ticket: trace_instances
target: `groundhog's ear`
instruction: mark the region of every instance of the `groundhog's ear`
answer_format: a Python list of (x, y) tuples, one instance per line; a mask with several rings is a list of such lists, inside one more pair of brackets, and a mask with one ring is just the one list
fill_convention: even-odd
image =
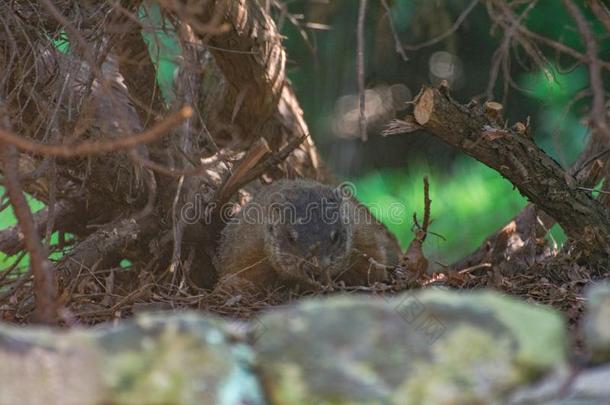
[(355, 186), (353, 183), (345, 182), (339, 185), (335, 188), (333, 190), (333, 194), (337, 200), (338, 201), (340, 201), (348, 199), (354, 196), (355, 192)]
[(337, 202), (341, 202), (343, 198), (342, 195), (342, 190), (341, 192), (340, 185), (332, 190), (332, 200), (333, 200)]
[(272, 193), (270, 197), (271, 202), (274, 203), (282, 204), (288, 201), (286, 194), (283, 192), (275, 191), (277, 192)]

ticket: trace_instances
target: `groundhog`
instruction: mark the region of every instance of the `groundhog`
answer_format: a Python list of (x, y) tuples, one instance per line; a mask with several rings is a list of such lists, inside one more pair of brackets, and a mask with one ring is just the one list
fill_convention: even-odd
[(279, 180), (261, 189), (226, 226), (222, 234), (216, 261), (221, 282), (230, 285), (247, 285), (258, 290), (264, 290), (281, 287), (297, 287), (301, 290), (313, 290), (341, 281), (348, 285), (368, 285), (388, 279), (387, 269), (397, 265), (401, 252), (398, 242), (381, 223), (377, 221), (367, 209), (341, 187), (335, 188), (309, 180)]

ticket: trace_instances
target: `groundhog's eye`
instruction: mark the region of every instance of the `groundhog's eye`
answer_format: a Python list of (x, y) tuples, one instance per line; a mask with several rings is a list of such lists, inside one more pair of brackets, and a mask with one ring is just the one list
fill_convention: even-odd
[(287, 234), (287, 238), (289, 242), (294, 243), (297, 241), (298, 237), (298, 233), (294, 230), (290, 230)]
[(332, 243), (336, 243), (339, 239), (339, 234), (336, 230), (332, 230), (330, 234), (330, 239)]

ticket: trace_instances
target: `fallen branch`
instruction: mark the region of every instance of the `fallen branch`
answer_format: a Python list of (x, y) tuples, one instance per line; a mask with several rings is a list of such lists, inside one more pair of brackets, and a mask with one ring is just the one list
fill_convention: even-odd
[(99, 229), (80, 242), (66, 255), (56, 265), (57, 272), (61, 271), (64, 276), (69, 278), (74, 276), (83, 268), (92, 268), (97, 264), (103, 263), (107, 261), (119, 261), (128, 249), (129, 247), (141, 242), (143, 233), (149, 234), (155, 227), (154, 221), (149, 218), (137, 222), (133, 217), (110, 223)]
[[(458, 270), (484, 262), (491, 262), (495, 264), (510, 261), (513, 268), (518, 263), (528, 267), (536, 257), (535, 248), (529, 248), (539, 239), (543, 238), (555, 224), (555, 220), (534, 205), (530, 203), (502, 227), (491, 235), (473, 252), (452, 265), (451, 268)], [(598, 131), (593, 131), (583, 152), (567, 172), (569, 176), (575, 177), (577, 184), (586, 188), (594, 187), (602, 178), (610, 176), (610, 151), (609, 147), (610, 139), (604, 136)], [(405, 131), (405, 125), (398, 125), (399, 129)]]
[[(20, 226), (16, 225), (0, 231), (0, 251), (8, 256), (15, 255), (25, 248), (25, 236)], [(55, 206), (55, 225), (52, 230), (60, 229), (65, 230), (75, 224), (71, 223), (75, 216), (75, 208), (73, 204), (65, 200), (59, 200)], [(46, 207), (33, 214), (34, 227), (39, 238), (44, 236), (47, 226), (49, 218), (49, 209)]]
[(443, 90), (424, 87), (414, 101), (413, 117), (419, 126), (449, 144), (459, 149), (497, 171), (514, 184), (522, 194), (556, 220), (584, 253), (606, 259), (610, 240), (610, 221), (602, 206), (588, 193), (576, 188), (576, 179), (564, 171), (559, 164), (547, 155), (535, 144), (531, 138), (515, 130), (501, 128), (479, 107), (469, 108), (456, 102)]

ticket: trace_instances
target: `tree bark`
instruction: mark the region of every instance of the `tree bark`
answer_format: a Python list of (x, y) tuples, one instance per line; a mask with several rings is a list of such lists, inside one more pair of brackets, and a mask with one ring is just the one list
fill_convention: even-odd
[(445, 88), (434, 89), (425, 86), (414, 101), (413, 113), (408, 120), (449, 144), (459, 149), (497, 171), (511, 182), (528, 199), (558, 222), (570, 237), (576, 242), (581, 254), (607, 260), (610, 247), (610, 221), (604, 208), (587, 192), (579, 188), (576, 179), (561, 168), (559, 164), (543, 152), (525, 132), (500, 127), (497, 117), (485, 110), (488, 106), (468, 107), (460, 104), (451, 98)]

